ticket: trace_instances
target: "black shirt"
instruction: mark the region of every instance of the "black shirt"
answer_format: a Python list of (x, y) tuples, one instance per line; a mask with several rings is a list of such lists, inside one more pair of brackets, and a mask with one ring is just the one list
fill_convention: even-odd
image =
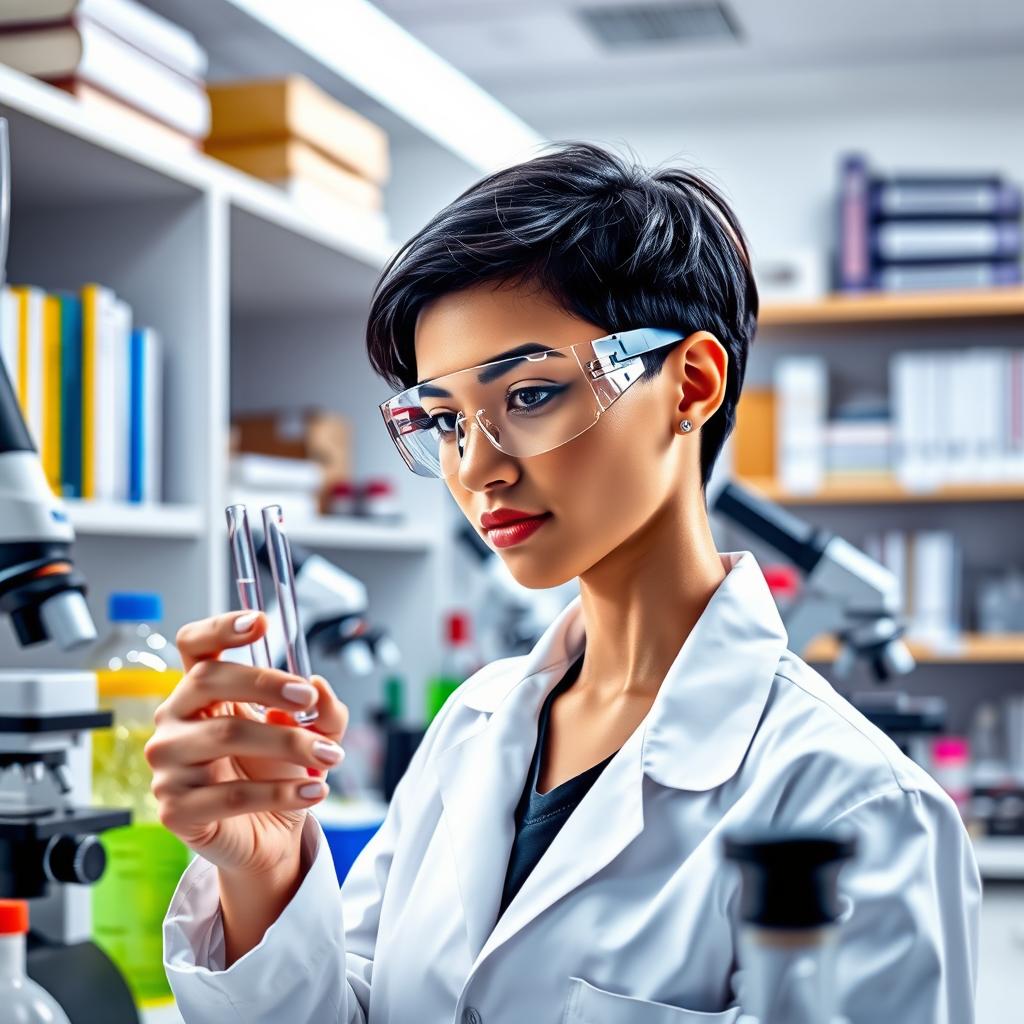
[(499, 916), (506, 908), (550, 844), (561, 827), (614, 755), (544, 794), (538, 793), (536, 789), (546, 743), (547, 729), (551, 706), (557, 696), (569, 689), (579, 675), (583, 659), (582, 653), (546, 698), (539, 718), (537, 739), (531, 767), (516, 812), (516, 831), (510, 855)]

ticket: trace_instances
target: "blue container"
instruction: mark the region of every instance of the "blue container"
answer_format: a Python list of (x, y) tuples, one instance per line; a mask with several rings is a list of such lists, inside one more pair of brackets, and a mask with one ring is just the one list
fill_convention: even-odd
[(387, 812), (387, 804), (377, 801), (340, 801), (328, 800), (312, 809), (324, 831), (332, 857), (339, 885), (343, 882), (356, 859), (381, 825)]

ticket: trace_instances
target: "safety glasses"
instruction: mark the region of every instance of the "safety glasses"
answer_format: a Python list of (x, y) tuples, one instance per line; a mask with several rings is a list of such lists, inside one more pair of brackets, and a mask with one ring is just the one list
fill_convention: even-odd
[(466, 447), (469, 429), (474, 422), (495, 448), (511, 457), (526, 458), (556, 449), (589, 429), (643, 372), (642, 353), (665, 347), (686, 336), (677, 330), (658, 328), (639, 328), (560, 348), (549, 348), (539, 343), (529, 343), (514, 350), (516, 354), (430, 379), (401, 392), (379, 406), (389, 433), (409, 469), (421, 476), (444, 478), (457, 474)]

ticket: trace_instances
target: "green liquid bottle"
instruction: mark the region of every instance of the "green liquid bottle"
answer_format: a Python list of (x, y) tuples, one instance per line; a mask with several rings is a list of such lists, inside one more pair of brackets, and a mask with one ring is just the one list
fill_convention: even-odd
[(469, 613), (464, 611), (450, 611), (445, 616), (445, 646), (440, 674), (428, 679), (426, 693), (426, 726), (430, 723), (454, 691), (481, 666), (479, 657), (471, 638), (471, 621)]

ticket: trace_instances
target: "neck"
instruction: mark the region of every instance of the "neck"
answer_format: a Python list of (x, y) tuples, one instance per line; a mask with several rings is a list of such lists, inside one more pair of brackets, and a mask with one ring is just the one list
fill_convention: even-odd
[(600, 699), (612, 700), (624, 696), (652, 699), (697, 620), (726, 574), (712, 536), (702, 493), (663, 509), (637, 533), (580, 577), (581, 604), (587, 648), (576, 687)]

